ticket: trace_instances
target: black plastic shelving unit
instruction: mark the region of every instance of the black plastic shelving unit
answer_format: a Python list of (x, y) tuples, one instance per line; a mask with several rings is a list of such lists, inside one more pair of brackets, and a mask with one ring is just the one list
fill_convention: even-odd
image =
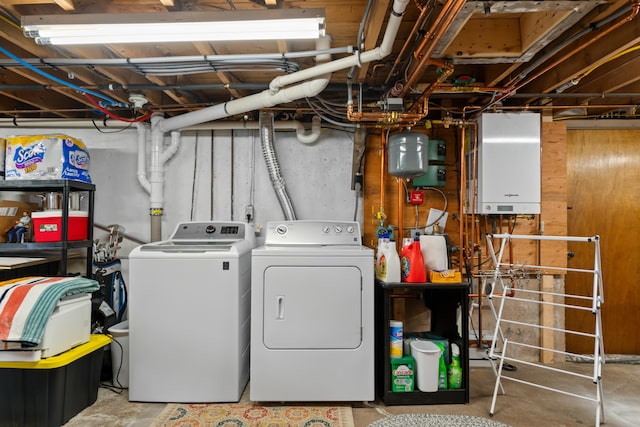
[[(448, 283), (444, 284), (426, 283), (388, 283), (376, 281), (375, 287), (376, 291), (376, 385), (378, 395), (386, 405), (464, 404), (469, 402), (469, 365), (468, 342), (468, 299), (469, 285), (464, 283)], [(414, 392), (392, 392), (391, 381), (390, 348), (389, 319), (391, 321), (392, 300), (398, 298), (413, 298), (421, 295), (424, 299), (425, 304), (431, 314), (431, 323), (430, 333), (461, 343), (460, 350), (461, 365), (463, 369), (462, 380), (462, 387), (458, 389), (439, 390), (435, 392), (422, 392), (416, 386)], [(459, 307), (461, 311), (461, 336), (458, 334), (457, 313)], [(410, 332), (427, 332), (425, 331), (409, 331), (405, 329), (405, 333)]]
[[(10, 180), (0, 181), (0, 192), (26, 192), (30, 193), (53, 192), (62, 192), (62, 198), (61, 241), (55, 242), (0, 243), (0, 256), (35, 256), (55, 253), (60, 256), (58, 274), (62, 276), (67, 275), (67, 263), (70, 249), (86, 249), (86, 277), (92, 277), (93, 237), (93, 218), (95, 185), (79, 181), (58, 179), (56, 180)], [(71, 192), (84, 192), (88, 197), (88, 227), (86, 240), (68, 240), (68, 230), (69, 200)]]

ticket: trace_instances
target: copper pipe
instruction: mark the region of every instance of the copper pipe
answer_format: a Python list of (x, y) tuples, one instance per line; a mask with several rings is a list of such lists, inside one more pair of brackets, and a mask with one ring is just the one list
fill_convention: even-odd
[(403, 178), (397, 178), (398, 200), (398, 232), (396, 238), (396, 249), (399, 253), (402, 246), (402, 242), (404, 230), (403, 224), (404, 222), (404, 193)]
[[(464, 5), (465, 0), (450, 0), (438, 16), (433, 26), (435, 29), (434, 33), (429, 38), (425, 37), (420, 47), (414, 52), (414, 56), (420, 61), (407, 81), (400, 95), (402, 97), (406, 96), (410, 89), (417, 81), (423, 73), (423, 71), (437, 43), (442, 37)], [(416, 56), (416, 51), (418, 56)]]
[(400, 123), (409, 124), (414, 124), (425, 117), (426, 114), (418, 113), (387, 112), (368, 112), (354, 111), (354, 108), (351, 104), (347, 106), (347, 117), (350, 121), (357, 122), (367, 121), (370, 122), (376, 122), (381, 125), (402, 124)]
[[(482, 346), (483, 331), (482, 322), (482, 294), (484, 290), (479, 290), (478, 295), (478, 328), (479, 334), (478, 343), (478, 347)], [(481, 251), (479, 248), (478, 253), (478, 265), (480, 266), (482, 261), (481, 256)]]
[[(443, 8), (434, 21), (431, 26), (432, 29), (436, 29), (433, 32), (427, 31), (420, 44), (414, 51), (413, 55), (416, 60), (420, 60), (425, 57), (424, 51), (430, 42), (435, 38), (435, 34), (441, 27), (442, 23), (445, 19), (451, 12), (454, 2), (449, 1)], [(430, 55), (426, 55), (427, 57)]]
[(435, 82), (431, 83), (429, 86), (420, 96), (409, 108), (409, 112), (413, 110), (415, 106), (420, 106), (420, 104), (428, 106), (428, 99), (431, 94), (443, 83), (453, 74), (454, 68), (453, 64), (448, 62), (429, 58), (426, 61), (431, 64), (439, 66), (445, 69), (444, 70)]
[(380, 155), (380, 201), (379, 212), (384, 214), (385, 192), (385, 163), (386, 141), (386, 133), (384, 130), (381, 132)]
[[(472, 137), (473, 144), (472, 159), (471, 195), (471, 204), (470, 208), (471, 214), (471, 236), (475, 241), (475, 229), (476, 221), (475, 216), (476, 206), (477, 184), (477, 157), (478, 143), (477, 145), (478, 138), (477, 134), (478, 130), (477, 126), (474, 126), (474, 133)], [(472, 244), (472, 251), (470, 256), (473, 257), (474, 244)]]
[[(467, 86), (455, 86), (451, 84), (442, 84), (438, 88), (438, 90), (433, 93), (466, 93), (489, 92), (503, 92), (509, 89), (506, 87), (495, 87), (475, 86), (471, 85)], [(443, 64), (450, 64), (453, 70), (453, 65), (442, 60)], [(433, 61), (438, 61), (434, 59)]]
[[(462, 140), (460, 156), (460, 163), (461, 167), (460, 174), (461, 180), (460, 184), (459, 207), (459, 211), (463, 213), (465, 210), (464, 205), (466, 198), (466, 161), (464, 141), (465, 139), (465, 129), (464, 125), (461, 129), (461, 140)], [(467, 272), (463, 270), (465, 266), (464, 260), (465, 244), (463, 239), (465, 227), (465, 216), (464, 214), (460, 216), (459, 237), (459, 249), (458, 254), (460, 271), (463, 273), (471, 274), (471, 272)]]
[(524, 80), (517, 84), (517, 78), (512, 79), (506, 86), (513, 88), (499, 96), (484, 107), (481, 111), (484, 111), (499, 102), (506, 98), (553, 68), (562, 63), (566, 60), (574, 56), (579, 52), (585, 49), (608, 34), (634, 19), (640, 11), (640, 0), (631, 0), (632, 4), (632, 10), (628, 16), (600, 33), (591, 39), (580, 45), (537, 72), (532, 76), (525, 80)]
[[(516, 90), (531, 82), (550, 70), (576, 54), (613, 31), (630, 21), (633, 20), (640, 10), (640, 0), (632, 0), (632, 10), (629, 16), (626, 17), (594, 37), (583, 44), (582, 44), (555, 61), (543, 69), (539, 71), (532, 76), (522, 82), (513, 89)], [(512, 86), (511, 82), (506, 86)]]
[(411, 42), (412, 36), (417, 33), (424, 20), (427, 13), (431, 8), (430, 4), (429, 6), (421, 8), (420, 14), (415, 23), (413, 27), (395, 60), (390, 71), (387, 76), (383, 85), (387, 85), (395, 73), (396, 69), (399, 65)]

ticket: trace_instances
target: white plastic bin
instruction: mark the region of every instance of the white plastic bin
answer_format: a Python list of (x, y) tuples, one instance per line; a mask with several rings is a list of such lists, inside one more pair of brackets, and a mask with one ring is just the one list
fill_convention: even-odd
[(411, 350), (411, 354), (414, 358), (416, 362), (416, 376), (418, 389), (423, 392), (434, 392), (438, 391), (438, 383), (439, 361), (441, 355), (441, 351), (439, 347), (431, 341), (414, 339), (410, 341)]
[(112, 364), (113, 385), (119, 387), (128, 388), (129, 384), (129, 326), (128, 319), (109, 328), (108, 331), (112, 336), (113, 340), (110, 345)]

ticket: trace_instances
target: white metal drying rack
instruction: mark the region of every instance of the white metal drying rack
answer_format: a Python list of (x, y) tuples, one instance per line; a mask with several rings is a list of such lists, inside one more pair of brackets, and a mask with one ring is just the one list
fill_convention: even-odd
[[(489, 354), (489, 359), (496, 374), (496, 379), (490, 413), (493, 417), (498, 390), (505, 394), (501, 380), (504, 379), (591, 401), (596, 403), (596, 427), (604, 420), (604, 408), (601, 378), (601, 365), (605, 363), (601, 316), (601, 307), (604, 302), (603, 285), (601, 270), (599, 236), (583, 237), (496, 234), (487, 236), (495, 269), (488, 298), (498, 298), (500, 302), (497, 312), (492, 302), (490, 306), (496, 319), (495, 329)], [(513, 239), (548, 240), (594, 244), (594, 269), (576, 269), (546, 266), (503, 263), (502, 259), (506, 244)], [(591, 295), (571, 295), (563, 293), (547, 292), (534, 290), (518, 289), (519, 293), (535, 294), (536, 299), (517, 298), (509, 295), (513, 289), (510, 281), (503, 281), (504, 276), (511, 277), (515, 269), (522, 271), (559, 271), (584, 273), (593, 275), (593, 285)], [(505, 318), (504, 305), (516, 301), (522, 303), (531, 303), (567, 309), (591, 311), (594, 316), (595, 333), (578, 330), (570, 330)], [(575, 354), (549, 347), (539, 346), (518, 342), (516, 337), (509, 339), (505, 336), (501, 328), (503, 324), (509, 324), (589, 337), (594, 339), (593, 355), (586, 356)], [(566, 374), (592, 381), (596, 386), (595, 395), (584, 395), (504, 375), (503, 368), (505, 361), (515, 362), (547, 370), (551, 373)], [(508, 353), (515, 345), (569, 356), (578, 356), (594, 363), (592, 376), (543, 364), (520, 359)], [(573, 305), (564, 303), (565, 298), (591, 301), (590, 306)], [(494, 250), (493, 239), (501, 239), (498, 254)], [(501, 285), (501, 293), (496, 293), (497, 285)], [(497, 371), (494, 364), (495, 360), (499, 361)], [(553, 302), (557, 297), (563, 302)]]

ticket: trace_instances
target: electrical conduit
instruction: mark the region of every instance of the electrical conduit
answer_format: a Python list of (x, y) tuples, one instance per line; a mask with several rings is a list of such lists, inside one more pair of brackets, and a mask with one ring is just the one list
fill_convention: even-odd
[(292, 204), (285, 187), (285, 182), (280, 173), (280, 168), (277, 159), (273, 143), (275, 138), (275, 134), (273, 126), (273, 111), (260, 111), (260, 133), (263, 155), (273, 187), (286, 220), (296, 220), (295, 213)]

